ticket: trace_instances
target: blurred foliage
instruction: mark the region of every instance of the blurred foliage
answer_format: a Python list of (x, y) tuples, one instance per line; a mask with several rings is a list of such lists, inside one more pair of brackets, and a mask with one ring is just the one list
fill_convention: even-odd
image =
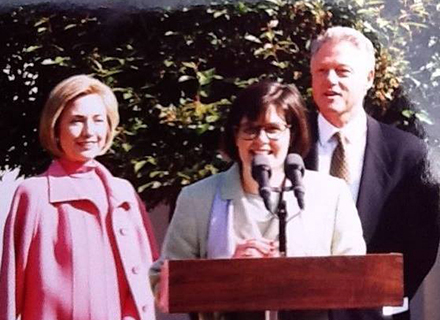
[(333, 25), (353, 26), (363, 32), (375, 43), (377, 60), (375, 85), (367, 97), (367, 111), (376, 118), (420, 134), (418, 123), (429, 123), (433, 121), (427, 111), (431, 105), (439, 105), (438, 84), (440, 77), (439, 37), (440, 5), (433, 0), (393, 0), (299, 1), (271, 0), (257, 3), (239, 2), (207, 6), (197, 6), (175, 10), (142, 10), (131, 8), (109, 8), (61, 7), (45, 4), (4, 9), (0, 14), (0, 85), (2, 96), (0, 103), (0, 119), (1, 149), (0, 168), (20, 166), (22, 174), (30, 175), (42, 172), (51, 160), (39, 145), (37, 131), (39, 114), (49, 91), (61, 80), (73, 74), (85, 73), (93, 75), (113, 88), (120, 103), (121, 122), (118, 135), (110, 152), (101, 159), (115, 175), (130, 179), (150, 207), (164, 201), (173, 202), (181, 187), (225, 168), (227, 164), (218, 153), (222, 125), (230, 103), (240, 89), (264, 77), (297, 85), (312, 109), (309, 66), (309, 48), (311, 39), (323, 30)]

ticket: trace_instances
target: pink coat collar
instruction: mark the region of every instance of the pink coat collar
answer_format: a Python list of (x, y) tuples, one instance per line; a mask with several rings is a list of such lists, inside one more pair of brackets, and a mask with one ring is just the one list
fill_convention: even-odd
[[(66, 171), (59, 162), (60, 161), (54, 160), (44, 175), (48, 177), (49, 203), (65, 202), (79, 200), (88, 200), (93, 202), (91, 198), (80, 188), (78, 184), (74, 183), (75, 178), (68, 175)], [(108, 193), (111, 207), (127, 206), (129, 207), (135, 204), (136, 200), (133, 196), (133, 191), (124, 180), (116, 178), (101, 164), (96, 161), (96, 171), (102, 180)]]

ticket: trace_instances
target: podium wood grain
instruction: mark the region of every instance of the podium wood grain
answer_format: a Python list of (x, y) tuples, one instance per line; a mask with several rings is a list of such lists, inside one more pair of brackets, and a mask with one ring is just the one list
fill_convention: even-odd
[(161, 275), (161, 305), (171, 313), (222, 311), (284, 310), (363, 308), (401, 305), (403, 298), (403, 258), (401, 254), (372, 254), (363, 256), (343, 256), (259, 259), (183, 260), (165, 261)]

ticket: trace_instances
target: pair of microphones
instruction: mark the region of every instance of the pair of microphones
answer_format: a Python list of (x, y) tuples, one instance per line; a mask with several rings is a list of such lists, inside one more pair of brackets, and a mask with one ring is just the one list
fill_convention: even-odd
[(305, 190), (302, 178), (303, 178), (305, 169), (303, 160), (301, 156), (295, 153), (291, 153), (285, 158), (284, 169), (286, 177), (291, 181), (292, 186), (286, 189), (274, 188), (270, 186), (270, 179), (272, 172), (269, 159), (266, 155), (258, 154), (253, 158), (252, 163), (251, 173), (254, 180), (257, 181), (259, 188), (259, 193), (262, 198), (267, 209), (272, 213), (270, 195), (272, 191), (282, 191), (293, 190), (295, 196), (297, 200), (299, 208), (303, 210), (305, 206), (304, 198)]

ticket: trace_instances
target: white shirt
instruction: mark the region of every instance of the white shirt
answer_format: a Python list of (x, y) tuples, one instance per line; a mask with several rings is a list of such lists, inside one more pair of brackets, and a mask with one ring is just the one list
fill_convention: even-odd
[(327, 173), (330, 172), (331, 159), (333, 152), (337, 145), (337, 141), (333, 136), (336, 132), (340, 131), (345, 138), (345, 148), (348, 166), (350, 174), (350, 180), (348, 183), (353, 199), (356, 203), (358, 196), (364, 159), (367, 134), (367, 119), (365, 111), (361, 109), (356, 116), (347, 123), (344, 127), (340, 128), (334, 126), (329, 122), (320, 113), (318, 116), (318, 123), (319, 141), (317, 151), (318, 149), (318, 171)]

